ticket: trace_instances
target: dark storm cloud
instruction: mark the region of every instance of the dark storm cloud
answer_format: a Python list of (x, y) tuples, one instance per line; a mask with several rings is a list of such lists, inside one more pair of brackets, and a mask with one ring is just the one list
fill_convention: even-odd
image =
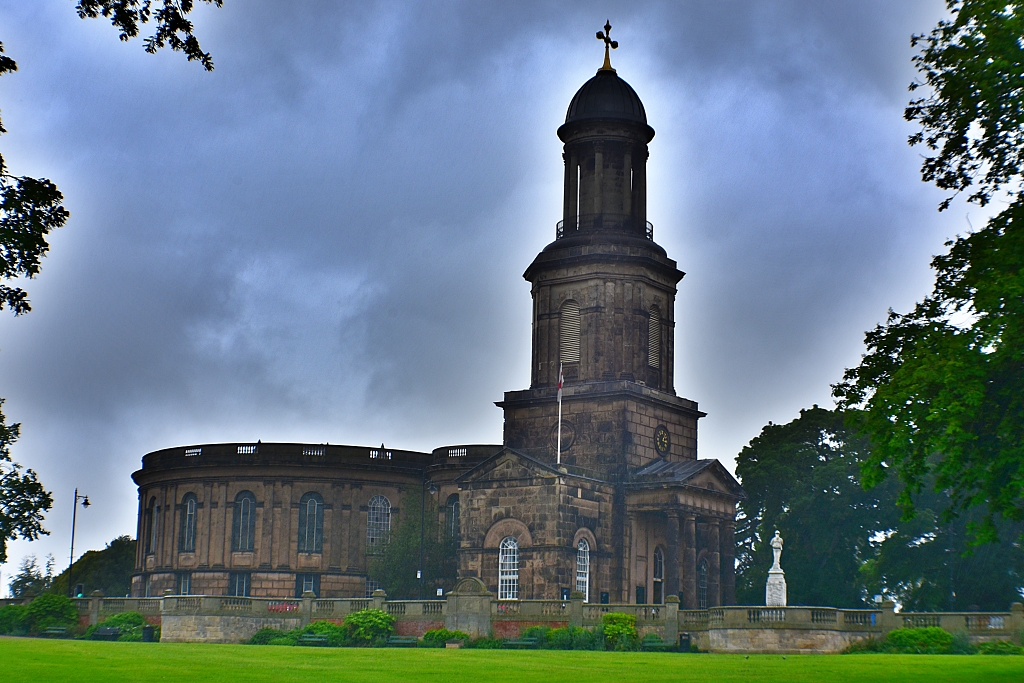
[(701, 456), (730, 460), (765, 422), (790, 420), (801, 406), (828, 402), (828, 386), (858, 357), (862, 332), (883, 317), (888, 305), (905, 308), (928, 288), (927, 260), (947, 236), (964, 229), (963, 213), (937, 216), (935, 194), (920, 182), (901, 116), (911, 78), (909, 35), (930, 29), (942, 11), (942, 2), (440, 3), (237, 2), (196, 12), (199, 34), (218, 66), (211, 75), (175, 54), (144, 55), (140, 42), (119, 43), (109, 25), (77, 20), (69, 3), (0, 1), (0, 39), (21, 70), (0, 80), (0, 103), (9, 132), (0, 143), (15, 172), (52, 177), (64, 191), (73, 219), (55, 237), (41, 277), (28, 286), (36, 310), (22, 319), (0, 318), (0, 389), (8, 416), (25, 424), (16, 459), (35, 468), (59, 497), (48, 523), (56, 535), (36, 544), (16, 543), (10, 556), (65, 552), (71, 490), (80, 485), (97, 505), (81, 517), (82, 548), (97, 547), (119, 533), (134, 533), (135, 495), (129, 476), (145, 451), (186, 443), (254, 439), (377, 444), (426, 449), (447, 443), (501, 441), (500, 392), (529, 385), (530, 296), (521, 272), (552, 237), (560, 208), (560, 147), (554, 132), (573, 93), (601, 62), (600, 45), (591, 36), (608, 17), (621, 44), (612, 61), (643, 98), (657, 135), (652, 144), (650, 211), (658, 240), (687, 272), (677, 302), (677, 389), (710, 413), (701, 426)]

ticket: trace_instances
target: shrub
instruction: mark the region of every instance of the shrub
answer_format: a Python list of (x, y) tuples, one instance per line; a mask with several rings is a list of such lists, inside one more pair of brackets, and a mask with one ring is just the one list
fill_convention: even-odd
[(461, 631), (455, 630), (449, 630), (444, 628), (428, 630), (423, 636), (424, 645), (431, 647), (443, 647), (447, 641), (454, 640), (461, 640), (465, 645), (469, 640), (469, 635)]
[[(84, 634), (85, 638), (92, 638), (96, 630), (100, 627), (113, 627), (121, 630), (117, 641), (128, 642), (137, 642), (142, 640), (142, 627), (148, 624), (139, 612), (123, 612), (111, 616), (95, 625), (89, 626)], [(159, 640), (158, 635), (154, 639)]]
[(35, 634), (41, 632), (50, 627), (69, 627), (77, 624), (78, 618), (77, 610), (72, 600), (63, 595), (49, 594), (43, 594), (33, 600), (27, 607), (27, 623), (29, 632)]
[(267, 645), (273, 640), (280, 639), (282, 632), (277, 629), (269, 627), (265, 627), (260, 629), (249, 639), (248, 644), (255, 645)]
[(953, 640), (953, 635), (940, 628), (935, 626), (923, 628), (904, 628), (891, 631), (886, 638), (885, 645), (886, 650), (897, 653), (912, 654), (942, 654), (947, 652)]
[(546, 645), (548, 636), (551, 629), (549, 627), (540, 625), (535, 625), (522, 630), (519, 635), (519, 639), (527, 639), (531, 638), (537, 640), (538, 646), (542, 647)]
[(0, 635), (25, 635), (28, 631), (28, 610), (27, 606), (21, 605), (9, 605), (0, 609)]
[(474, 640), (469, 643), (469, 648), (480, 649), (501, 649), (503, 641), (501, 639), (491, 638), (479, 638), (481, 639)]
[(977, 651), (979, 654), (992, 655), (1019, 655), (1024, 654), (1024, 648), (1009, 641), (995, 641), (982, 643), (977, 646)]
[(394, 632), (394, 617), (382, 610), (376, 609), (366, 609), (349, 614), (345, 619), (344, 623), (350, 638), (357, 644), (371, 644), (385, 640)]
[(607, 612), (602, 617), (603, 632), (605, 639), (605, 648), (619, 650), (628, 650), (635, 649), (637, 640), (636, 617), (630, 614), (613, 612)]
[(312, 622), (297, 632), (295, 638), (296, 642), (301, 635), (325, 635), (329, 638), (327, 642), (328, 646), (337, 647), (350, 644), (351, 639), (347, 628), (329, 621), (320, 620)]
[(960, 654), (964, 655), (975, 654), (978, 650), (977, 646), (971, 641), (969, 636), (966, 632), (958, 631), (953, 634), (951, 643), (947, 650), (947, 654)]
[(603, 632), (599, 635), (592, 631), (581, 627), (566, 627), (550, 630), (547, 635), (547, 646), (553, 649), (566, 650), (585, 650), (604, 649), (604, 641)]

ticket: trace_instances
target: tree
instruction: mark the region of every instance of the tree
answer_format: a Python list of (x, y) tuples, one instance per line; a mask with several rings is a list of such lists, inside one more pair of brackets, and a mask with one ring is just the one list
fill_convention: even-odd
[(404, 499), (405, 507), (398, 524), (379, 553), (369, 556), (369, 577), (380, 584), (390, 597), (398, 599), (417, 599), (420, 595), (420, 582), (415, 576), (419, 569), (421, 538), (424, 556), (423, 575), (424, 597), (428, 598), (435, 593), (436, 588), (452, 588), (457, 577), (456, 539), (441, 530), (436, 506), (432, 509), (428, 502), (421, 535), (420, 510), (422, 492), (410, 492)]
[(1009, 205), (979, 230), (946, 243), (949, 251), (932, 259), (936, 280), (932, 293), (906, 315), (890, 311), (887, 321), (865, 335), (867, 352), (858, 366), (848, 370), (832, 390), (841, 408), (861, 408), (851, 413), (855, 427), (871, 438), (872, 452), (862, 471), (866, 485), (876, 485), (893, 473), (902, 485), (898, 503), (907, 519), (915, 513), (915, 499), (928, 489), (945, 493), (939, 512), (944, 522), (972, 508), (983, 512), (971, 516), (969, 531), (973, 542), (997, 542), (1001, 522), (1024, 520), (1024, 191), (1024, 48), (1024, 0), (946, 0), (953, 18), (943, 21), (927, 36), (914, 36), (911, 44), (924, 46), (914, 61), (925, 80), (910, 89), (927, 88), (929, 93), (910, 102), (904, 116), (922, 127), (909, 141), (928, 150), (922, 165), (922, 178), (952, 192), (938, 207), (944, 210), (956, 194), (970, 190), (969, 201), (983, 206), (1005, 192)]
[[(18, 538), (33, 540), (48, 533), (42, 526), (43, 514), (50, 509), (53, 501), (50, 493), (45, 490), (32, 469), (26, 469), (11, 460), (10, 447), (20, 435), (20, 423), (7, 425), (2, 410), (0, 410), (0, 565), (7, 560), (7, 542)], [(0, 409), (2, 409), (4, 399), (0, 399)]]
[(844, 424), (844, 414), (814, 406), (786, 425), (768, 425), (737, 456), (736, 473), (749, 497), (739, 503), (737, 538), (739, 569), (736, 587), (738, 604), (763, 604), (768, 570), (772, 563), (772, 550), (767, 541), (779, 530), (785, 541), (784, 562), (791, 604), (863, 607), (869, 596), (860, 577), (860, 567), (873, 552), (870, 542), (873, 535), (889, 528), (896, 514), (883, 503), (884, 489), (867, 492), (860, 486), (859, 467), (867, 455), (866, 439), (854, 435)]
[(51, 554), (46, 557), (45, 568), (39, 568), (36, 555), (29, 555), (23, 558), (18, 572), (10, 583), (10, 591), (15, 598), (36, 597), (49, 591), (53, 582), (53, 569), (55, 561)]
[[(135, 564), (136, 541), (125, 534), (114, 539), (102, 550), (91, 550), (82, 555), (73, 565), (72, 576), (76, 585), (80, 583), (84, 585), (84, 594), (88, 595), (95, 590), (99, 590), (106, 596), (129, 595), (131, 587), (131, 577), (134, 572)], [(53, 580), (53, 592), (65, 595), (69, 594), (68, 573), (66, 569)]]

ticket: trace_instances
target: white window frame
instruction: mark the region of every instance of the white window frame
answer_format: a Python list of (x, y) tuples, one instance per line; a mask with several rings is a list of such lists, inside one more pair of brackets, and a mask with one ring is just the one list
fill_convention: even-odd
[(367, 550), (378, 547), (387, 543), (391, 525), (391, 503), (385, 496), (377, 495), (369, 500), (367, 523)]
[(498, 564), (498, 600), (519, 600), (519, 593), (518, 573), (519, 569), (519, 548), (517, 539), (511, 535), (502, 539), (499, 545)]
[(583, 593), (584, 597), (584, 602), (589, 602), (590, 549), (589, 543), (585, 538), (579, 540), (577, 547), (576, 570), (576, 591)]

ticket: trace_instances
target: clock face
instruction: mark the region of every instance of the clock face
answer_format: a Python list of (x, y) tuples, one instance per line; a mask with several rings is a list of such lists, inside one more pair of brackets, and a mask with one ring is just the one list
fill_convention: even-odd
[(655, 446), (658, 453), (664, 456), (669, 453), (671, 446), (670, 434), (669, 433), (665, 426), (658, 426), (655, 432)]

